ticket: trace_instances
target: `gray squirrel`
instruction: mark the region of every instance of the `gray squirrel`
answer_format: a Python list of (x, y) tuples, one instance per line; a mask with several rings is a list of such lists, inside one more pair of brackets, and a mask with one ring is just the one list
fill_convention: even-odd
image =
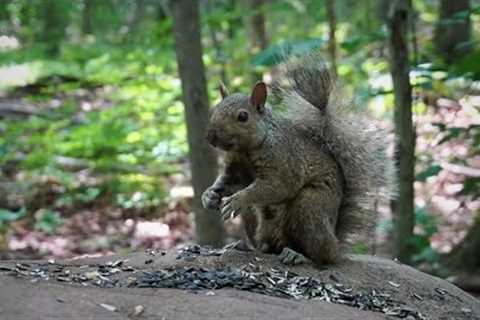
[(267, 85), (262, 82), (257, 83), (249, 96), (242, 94), (229, 94), (223, 84), (220, 89), (223, 100), (213, 109), (207, 131), (207, 140), (214, 147), (224, 151), (224, 171), (202, 195), (203, 207), (220, 210), (223, 218), (227, 219), (241, 215), (250, 246), (263, 252), (280, 254), (281, 261), (288, 264), (302, 263), (308, 258), (318, 265), (330, 264), (340, 261), (343, 245), (353, 236), (364, 233), (374, 226), (376, 218), (375, 202), (390, 199), (394, 183), (393, 164), (386, 154), (386, 133), (375, 126), (374, 121), (363, 113), (354, 110), (347, 104), (332, 100), (334, 82), (326, 66), (316, 54), (292, 57), (285, 64), (285, 76), (271, 87), (278, 103), (273, 106), (267, 104)]

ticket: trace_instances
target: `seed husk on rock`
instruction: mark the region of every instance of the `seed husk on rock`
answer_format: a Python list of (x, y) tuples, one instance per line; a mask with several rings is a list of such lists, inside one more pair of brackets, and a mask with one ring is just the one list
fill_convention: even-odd
[[(426, 319), (423, 315), (408, 306), (404, 302), (395, 300), (391, 294), (372, 288), (368, 290), (355, 290), (342, 283), (339, 276), (331, 274), (328, 282), (313, 277), (303, 276), (279, 267), (267, 268), (260, 264), (261, 260), (253, 259), (253, 261), (239, 268), (223, 267), (208, 268), (197, 266), (176, 266), (160, 269), (148, 270), (141, 270), (125, 265), (125, 260), (112, 261), (99, 265), (89, 265), (83, 268), (69, 269), (59, 263), (35, 264), (18, 263), (14, 266), (0, 266), (0, 271), (6, 271), (15, 276), (37, 281), (52, 278), (67, 285), (97, 286), (103, 288), (128, 287), (143, 288), (173, 288), (187, 290), (195, 293), (205, 290), (207, 296), (215, 295), (215, 291), (224, 288), (232, 288), (276, 297), (292, 299), (309, 299), (329, 302), (371, 311), (380, 312), (393, 317), (420, 320)], [(202, 256), (220, 256), (224, 252), (221, 250), (194, 245), (181, 249), (178, 253), (177, 259), (195, 259)], [(436, 294), (444, 299), (448, 292), (440, 288), (434, 288)], [(99, 303), (102, 308), (112, 311), (116, 311), (117, 307), (107, 304)], [(410, 295), (419, 300), (424, 299), (415, 292)], [(390, 285), (396, 288), (401, 286), (389, 280)], [(147, 259), (144, 263), (151, 264), (154, 259)], [(136, 310), (140, 310), (142, 306), (135, 306)], [(126, 271), (128, 276), (121, 277)], [(143, 310), (137, 311), (140, 316)]]

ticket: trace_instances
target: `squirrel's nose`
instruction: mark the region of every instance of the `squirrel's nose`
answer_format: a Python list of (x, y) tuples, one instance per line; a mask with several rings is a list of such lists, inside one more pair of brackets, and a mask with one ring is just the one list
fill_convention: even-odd
[(207, 132), (207, 134), (206, 138), (209, 143), (214, 147), (216, 147), (217, 142), (218, 138), (217, 139), (216, 131), (213, 129), (209, 129)]

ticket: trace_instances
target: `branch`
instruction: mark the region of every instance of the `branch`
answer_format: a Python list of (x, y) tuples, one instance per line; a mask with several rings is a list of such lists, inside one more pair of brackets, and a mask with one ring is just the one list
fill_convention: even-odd
[(453, 173), (470, 177), (480, 177), (480, 169), (454, 164), (449, 163), (445, 162), (442, 162), (441, 165), (442, 168)]

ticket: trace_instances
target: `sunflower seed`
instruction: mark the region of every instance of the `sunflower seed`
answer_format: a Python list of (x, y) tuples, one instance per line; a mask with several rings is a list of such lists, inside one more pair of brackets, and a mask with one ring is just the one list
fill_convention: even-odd
[(114, 306), (109, 304), (99, 303), (99, 307), (100, 306), (105, 309), (109, 311), (113, 312), (117, 311), (117, 308)]

